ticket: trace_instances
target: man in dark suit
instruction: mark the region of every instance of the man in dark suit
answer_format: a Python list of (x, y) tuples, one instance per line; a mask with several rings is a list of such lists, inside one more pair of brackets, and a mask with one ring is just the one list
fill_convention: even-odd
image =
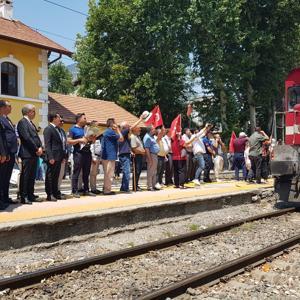
[(34, 192), (34, 187), (37, 167), (38, 157), (43, 154), (42, 144), (40, 139), (36, 128), (32, 121), (35, 117), (36, 112), (34, 105), (26, 104), (22, 109), (22, 113), (23, 117), (18, 123), (17, 128), (19, 136), (21, 143), (19, 153), (19, 157), (21, 158), (22, 162), (20, 181), (20, 191), (21, 203), (26, 204), (32, 204), (32, 201), (35, 201)]
[(65, 143), (63, 143), (64, 136), (62, 134), (59, 127), (62, 119), (58, 113), (54, 114), (49, 114), (48, 119), (50, 123), (44, 130), (44, 137), (47, 166), (45, 185), (47, 196), (47, 201), (56, 201), (60, 196), (58, 192), (58, 182), (62, 160), (64, 159), (65, 151)]
[(61, 121), (59, 125), (59, 128), (63, 142), (64, 156), (63, 161), (62, 159), (61, 165), (59, 177), (58, 182), (58, 198), (56, 199), (66, 199), (66, 195), (61, 192), (61, 186), (63, 177), (64, 177), (67, 164), (70, 150), (70, 146), (67, 143), (67, 137), (66, 133), (63, 128), (64, 120), (63, 121), (63, 116), (61, 116)]
[(3, 189), (3, 193), (4, 201), (9, 204), (14, 203), (9, 196), (9, 188), (10, 180), (15, 162), (15, 158), (18, 148), (17, 135), (16, 137), (15, 127), (11, 121), (8, 116), (11, 112), (12, 108), (9, 102), (4, 100), (0, 100), (0, 107), (3, 107), (3, 113), (0, 117), (0, 121), (3, 127), (7, 145), (8, 155), (9, 156), (4, 166)]
[[(0, 121), (0, 177), (1, 175), (0, 184), (0, 210), (5, 210), (8, 206), (8, 205), (4, 200), (4, 184), (3, 186), (4, 181), (5, 169), (5, 165), (9, 157), (8, 156), (8, 152), (5, 134), (5, 130), (4, 127)], [(4, 114), (3, 113), (3, 107), (0, 106), (0, 115)]]

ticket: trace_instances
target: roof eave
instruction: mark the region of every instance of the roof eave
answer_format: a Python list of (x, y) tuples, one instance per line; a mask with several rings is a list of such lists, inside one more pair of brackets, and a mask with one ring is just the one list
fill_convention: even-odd
[(48, 50), (56, 53), (60, 53), (70, 57), (72, 57), (72, 54), (74, 54), (70, 51), (56, 48), (50, 47), (49, 47), (32, 42), (30, 42), (26, 41), (11, 37), (5, 36), (0, 34), (0, 39), (2, 39), (19, 43), (26, 45), (31, 46), (42, 49)]

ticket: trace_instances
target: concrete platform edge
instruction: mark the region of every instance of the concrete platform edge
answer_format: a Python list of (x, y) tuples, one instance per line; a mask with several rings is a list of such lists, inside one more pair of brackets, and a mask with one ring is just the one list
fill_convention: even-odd
[(222, 195), (200, 196), (169, 201), (145, 204), (137, 206), (131, 206), (95, 211), (63, 216), (58, 216), (27, 221), (20, 221), (9, 223), (4, 223), (0, 225), (0, 250), (16, 249), (40, 243), (49, 243), (76, 236), (100, 232), (106, 229), (114, 228), (144, 222), (195, 214), (199, 212), (211, 210), (220, 209), (226, 206), (235, 206), (252, 202), (252, 197), (270, 189), (257, 189), (257, 190), (233, 192)]

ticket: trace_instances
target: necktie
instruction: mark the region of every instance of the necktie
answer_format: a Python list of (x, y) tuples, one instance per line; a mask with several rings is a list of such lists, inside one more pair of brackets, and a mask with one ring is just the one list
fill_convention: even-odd
[(37, 129), (34, 123), (30, 120), (30, 123), (31, 125), (35, 130), (37, 133)]
[(6, 118), (13, 129), (14, 129), (14, 125), (13, 124), (8, 116), (6, 116)]
[(64, 152), (66, 148), (65, 141), (63, 134), (61, 130), (62, 129), (60, 129), (57, 127), (55, 127), (59, 134), (61, 140), (62, 142)]

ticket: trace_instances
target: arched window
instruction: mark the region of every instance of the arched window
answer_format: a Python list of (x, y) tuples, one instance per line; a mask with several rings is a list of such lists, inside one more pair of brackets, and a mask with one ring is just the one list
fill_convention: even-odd
[(15, 64), (8, 62), (3, 62), (1, 65), (1, 94), (14, 96), (18, 96), (18, 68)]

